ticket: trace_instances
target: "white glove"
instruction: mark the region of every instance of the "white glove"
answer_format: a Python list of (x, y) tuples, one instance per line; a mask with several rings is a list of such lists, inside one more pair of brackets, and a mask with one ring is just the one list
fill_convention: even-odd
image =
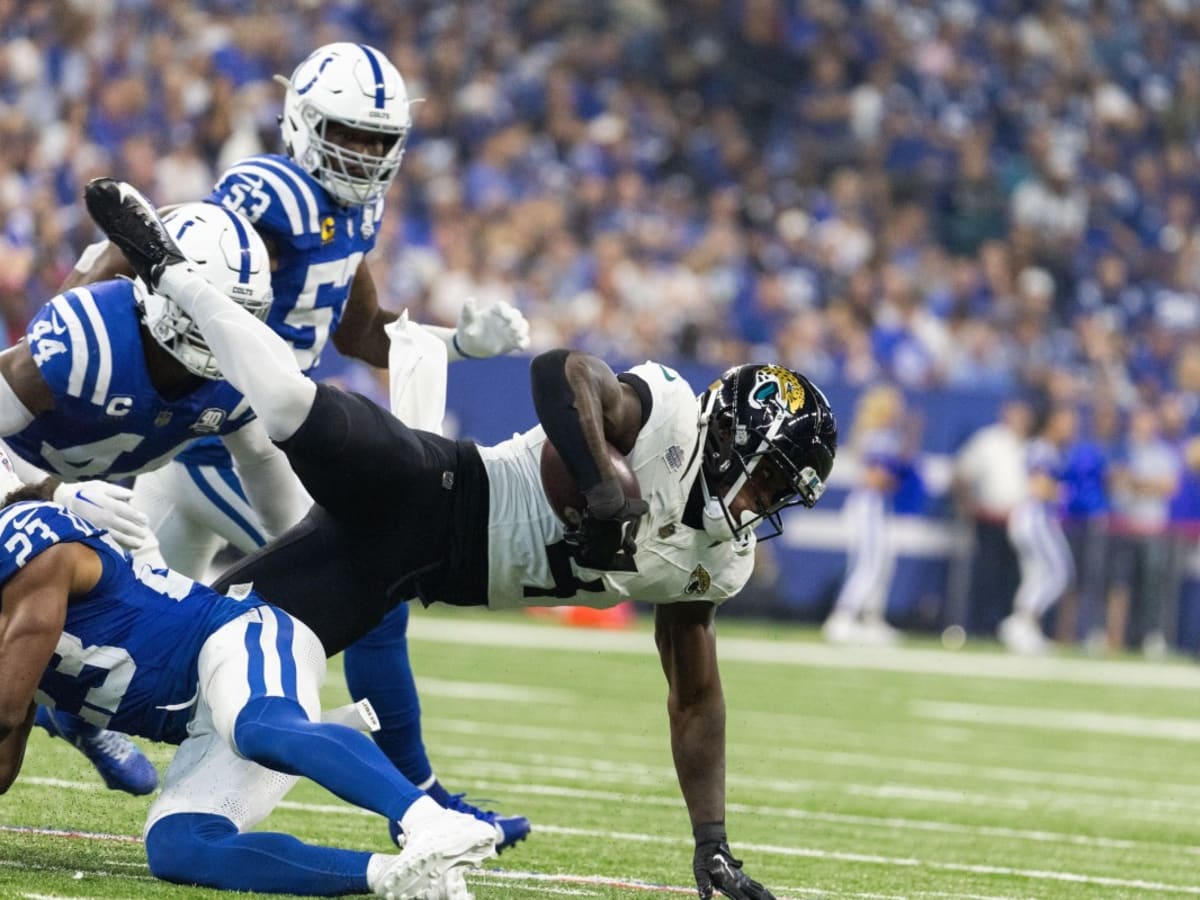
[(106, 530), (123, 546), (132, 550), (141, 546), (150, 536), (147, 517), (132, 505), (133, 491), (118, 485), (96, 480), (61, 484), (54, 490), (53, 500), (95, 525)]
[(529, 324), (521, 312), (508, 303), (499, 302), (479, 313), (474, 298), (467, 298), (460, 313), (452, 343), (455, 350), (464, 358), (473, 359), (485, 358), (508, 353), (518, 349), (526, 349), (529, 345)]

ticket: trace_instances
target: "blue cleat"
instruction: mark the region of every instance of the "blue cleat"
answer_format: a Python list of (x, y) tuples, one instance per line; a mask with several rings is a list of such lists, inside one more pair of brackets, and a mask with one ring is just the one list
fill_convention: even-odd
[[(464, 793), (450, 794), (437, 780), (425, 792), (444, 808), (471, 816), (492, 825), (496, 831), (496, 851), (500, 853), (527, 837), (532, 829), (528, 818), (521, 816), (509, 816), (477, 807), (466, 801)], [(391, 836), (395, 842), (400, 834), (398, 823), (394, 822), (390, 824)]]
[(153, 765), (134, 743), (122, 734), (95, 726), (71, 714), (51, 710), (43, 706), (38, 706), (34, 724), (45, 729), (51, 736), (62, 738), (76, 747), (92, 762), (108, 788), (136, 795), (144, 795), (154, 791), (158, 784), (158, 774)]

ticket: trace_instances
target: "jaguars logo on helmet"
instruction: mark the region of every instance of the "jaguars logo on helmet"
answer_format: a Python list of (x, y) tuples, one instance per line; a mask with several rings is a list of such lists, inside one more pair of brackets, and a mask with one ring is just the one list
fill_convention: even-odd
[[(822, 495), (837, 449), (837, 425), (824, 394), (804, 376), (782, 366), (749, 364), (728, 369), (700, 398), (701, 426), (706, 429), (701, 475), (706, 496), (703, 517), (705, 530), (716, 539), (748, 542), (756, 526), (765, 519), (776, 529), (770, 538), (782, 532), (781, 509), (798, 504), (812, 507)], [(730, 509), (742, 488), (752, 479), (764, 460), (769, 460), (773, 475), (786, 484), (767, 507), (741, 512), (736, 522)]]
[(774, 364), (758, 368), (754, 376), (754, 386), (749, 395), (749, 403), (757, 408), (765, 408), (766, 404), (773, 403), (783, 411), (790, 413), (796, 413), (803, 407), (806, 395), (805, 390), (797, 374), (786, 368)]

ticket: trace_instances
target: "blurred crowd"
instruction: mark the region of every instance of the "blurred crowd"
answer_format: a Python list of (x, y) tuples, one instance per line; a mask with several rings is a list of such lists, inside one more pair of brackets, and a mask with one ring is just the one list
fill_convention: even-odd
[(910, 392), (942, 387), (1038, 393), (1048, 405), (1073, 405), (1081, 414), (1081, 442), (1132, 443), (1150, 418), (1184, 473), (1183, 442), (1200, 428), (1200, 163), (1200, 4), (1178, 0), (422, 0), (390, 4), (353, 0), (0, 0), (0, 313), (12, 342), (96, 234), (77, 202), (86, 179), (108, 173), (141, 185), (160, 205), (201, 197), (228, 163), (252, 153), (277, 151), (281, 90), (271, 75), (289, 73), (309, 49), (333, 40), (361, 40), (387, 51), (417, 99), (414, 130), (371, 263), (385, 305), (449, 325), (467, 296), (515, 303), (533, 324), (533, 350), (572, 344), (615, 360), (678, 359), (716, 366), (769, 356), (827, 382), (863, 387), (883, 380)]

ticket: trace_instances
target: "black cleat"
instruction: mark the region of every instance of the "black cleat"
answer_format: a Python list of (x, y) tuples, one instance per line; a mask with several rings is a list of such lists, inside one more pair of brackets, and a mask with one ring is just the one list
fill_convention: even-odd
[(166, 267), (187, 261), (164, 226), (155, 209), (141, 193), (126, 183), (105, 177), (94, 179), (86, 186), (84, 194), (86, 206), (92, 218), (124, 255), (142, 281), (152, 289), (156, 287)]

